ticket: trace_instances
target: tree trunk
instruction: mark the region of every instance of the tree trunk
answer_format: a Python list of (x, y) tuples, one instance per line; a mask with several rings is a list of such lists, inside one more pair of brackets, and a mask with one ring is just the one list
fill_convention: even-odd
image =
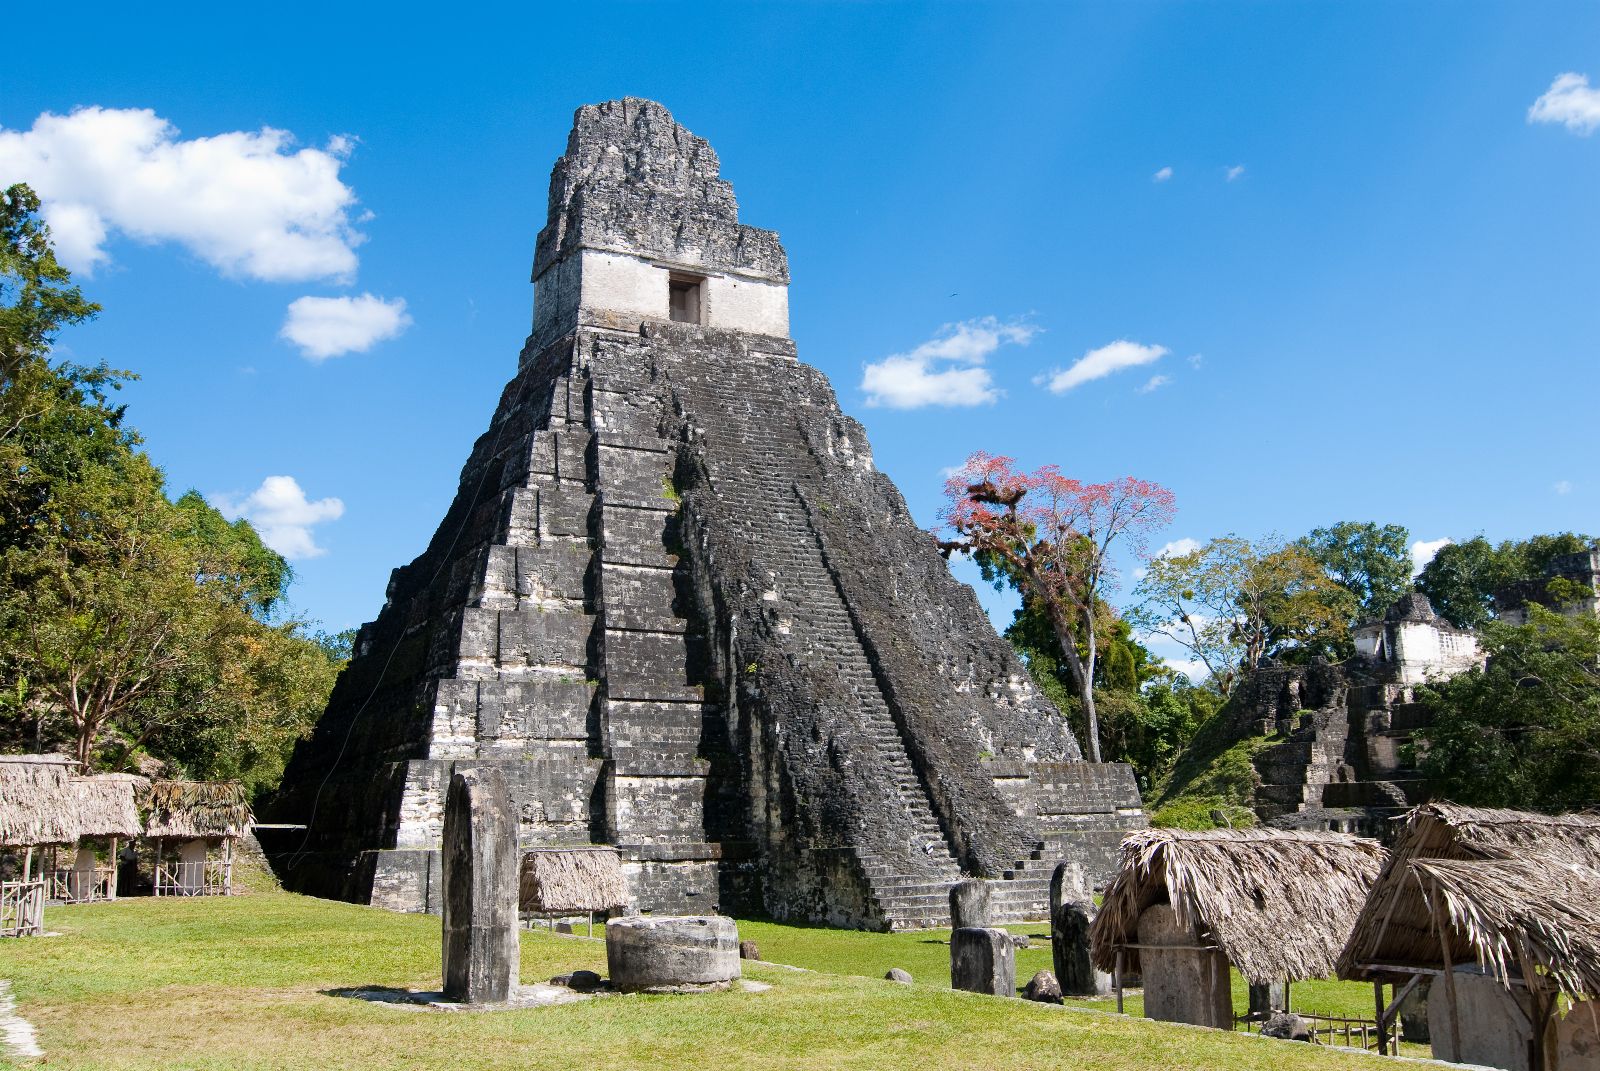
[(1102, 762), (1099, 734), (1099, 725), (1093, 690), (1094, 669), (1096, 662), (1096, 633), (1093, 620), (1092, 606), (1083, 614), (1087, 643), (1086, 664), (1080, 678), (1080, 693), (1085, 712), (1091, 762), (1098, 763)]
[(1045, 606), (1055, 632), (1059, 647), (1083, 706), (1087, 722), (1088, 750), (1091, 762), (1101, 762), (1097, 714), (1093, 694), (1093, 647), (1094, 635), (1091, 621), (1090, 628), (1090, 660), (1087, 668), (1076, 649), (1076, 638), (1061, 607), (1047, 600)]

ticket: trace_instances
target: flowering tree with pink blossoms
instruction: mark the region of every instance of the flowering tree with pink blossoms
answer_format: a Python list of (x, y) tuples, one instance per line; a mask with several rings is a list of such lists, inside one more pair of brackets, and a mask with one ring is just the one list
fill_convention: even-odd
[(1042, 610), (1052, 628), (1087, 718), (1089, 760), (1101, 762), (1098, 720), (1093, 690), (1100, 616), (1105, 611), (1104, 597), (1116, 584), (1116, 571), (1109, 552), (1118, 543), (1137, 556), (1146, 556), (1150, 534), (1168, 524), (1176, 512), (1174, 494), (1158, 484), (1132, 477), (1091, 484), (1062, 475), (1058, 467), (1050, 464), (1031, 472), (1018, 471), (1012, 458), (977, 452), (946, 483), (947, 504), (941, 516), (956, 538), (939, 542), (943, 553), (965, 552), (1007, 575), (1026, 602)]

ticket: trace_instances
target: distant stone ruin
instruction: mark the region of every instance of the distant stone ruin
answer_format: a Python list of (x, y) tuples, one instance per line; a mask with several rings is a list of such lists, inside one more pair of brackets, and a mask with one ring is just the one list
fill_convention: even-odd
[(1407, 755), (1414, 732), (1428, 724), (1429, 712), (1415, 700), (1415, 688), (1430, 679), (1445, 679), (1484, 662), (1474, 635), (1439, 617), (1424, 594), (1410, 593), (1395, 602), (1381, 619), (1364, 623), (1353, 629), (1356, 657), (1341, 665), (1318, 660), (1307, 666), (1264, 662), (1241, 683), (1230, 703), (1236, 736), (1279, 734), (1285, 739), (1258, 752), (1252, 760), (1261, 782), (1256, 789), (1256, 811), (1261, 820), (1296, 828), (1321, 828), (1368, 835), (1383, 833), (1383, 821), (1424, 800), (1428, 789)]
[[(1594, 546), (1584, 551), (1555, 557), (1548, 564), (1542, 577), (1511, 585), (1495, 593), (1496, 616), (1500, 621), (1515, 625), (1525, 624), (1528, 618), (1527, 603), (1534, 603), (1570, 616), (1600, 616), (1600, 546)], [(1553, 598), (1549, 590), (1550, 582), (1558, 579), (1568, 581), (1573, 598), (1560, 600)]]
[(384, 610), (364, 628), (315, 733), (295, 751), (276, 810), (280, 820), (310, 825), (273, 849), (290, 888), (406, 910), (438, 910), (443, 799), (453, 771), (488, 766), (500, 769), (516, 803), (521, 849), (602, 844), (619, 849), (634, 911), (701, 915), (747, 910), (854, 926), (900, 929), (946, 922), (949, 887), (965, 875), (995, 879), (994, 921), (1045, 917), (1049, 873), (1064, 858), (1104, 881), (1123, 831), (1146, 825), (1129, 768), (1085, 763), (1069, 728), (913, 520), (898, 490), (875, 468), (862, 426), (842, 414), (825, 376), (799, 361), (788, 333), (788, 261), (776, 234), (743, 225), (714, 151), (655, 103), (631, 98), (582, 108), (550, 182), (549, 221), (537, 239), (533, 330), (491, 423), (465, 464), (457, 497), (424, 554), (393, 573)]

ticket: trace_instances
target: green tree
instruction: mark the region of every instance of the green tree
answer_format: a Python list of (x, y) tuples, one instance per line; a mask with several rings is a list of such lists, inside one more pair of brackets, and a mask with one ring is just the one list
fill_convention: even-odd
[(1225, 698), (1241, 675), (1253, 669), (1263, 658), (1336, 649), (1345, 639), (1355, 599), (1343, 586), (1336, 584), (1303, 546), (1267, 539), (1255, 542), (1231, 535), (1218, 538), (1189, 553), (1152, 558), (1135, 592), (1136, 606), (1128, 615), (1136, 628), (1149, 635), (1160, 635), (1188, 650), (1205, 668), (1214, 687)]
[(0, 196), (0, 737), (14, 745), (66, 748), (89, 767), (123, 764), (146, 752), (194, 775), (239, 776), (258, 786), (275, 778), (295, 738), (308, 730), (348, 652), (346, 640), (309, 634), (304, 622), (273, 620), (292, 574), (246, 522), (229, 522), (194, 491), (169, 502), (160, 472), (139, 448), (139, 439), (108, 396), (128, 376), (107, 369), (52, 362), (50, 348), (60, 329), (87, 320), (96, 312), (56, 261), (32, 191), (15, 185)]
[(1600, 621), (1588, 616), (1568, 616), (1532, 605), (1526, 625), (1516, 626), (1490, 621), (1483, 628), (1481, 641), (1488, 656), (1487, 664), (1421, 690), (1418, 697), (1432, 712), (1432, 723), (1417, 734), (1422, 743), (1421, 770), (1440, 794), (1464, 804), (1528, 808), (1556, 812), (1600, 803)]
[(972, 554), (1007, 577), (1025, 601), (1047, 616), (1085, 717), (1084, 739), (1091, 761), (1101, 761), (1101, 743), (1094, 685), (1104, 595), (1116, 582), (1110, 551), (1113, 544), (1125, 545), (1141, 556), (1150, 532), (1169, 523), (1176, 506), (1170, 490), (1132, 476), (1094, 485), (1063, 475), (1057, 466), (1046, 465), (1031, 473), (1016, 471), (1013, 459), (978, 452), (945, 484), (948, 503), (942, 517), (957, 539), (939, 544), (946, 553), (958, 551)]
[(1458, 627), (1479, 629), (1494, 617), (1496, 593), (1518, 583), (1540, 579), (1553, 558), (1586, 550), (1596, 542), (1591, 536), (1568, 532), (1533, 536), (1523, 541), (1507, 540), (1495, 546), (1482, 536), (1442, 547), (1417, 578), (1416, 589), (1427, 595), (1435, 610)]
[(1411, 588), (1412, 564), (1408, 546), (1409, 532), (1403, 526), (1344, 521), (1325, 528), (1316, 529), (1298, 541), (1325, 570), (1330, 578), (1354, 595), (1358, 615), (1369, 618), (1381, 617), (1391, 605)]

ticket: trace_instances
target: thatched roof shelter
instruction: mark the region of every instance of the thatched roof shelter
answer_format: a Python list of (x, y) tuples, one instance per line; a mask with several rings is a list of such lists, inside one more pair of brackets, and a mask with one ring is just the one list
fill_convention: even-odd
[(520, 907), (522, 912), (538, 914), (582, 913), (604, 911), (628, 903), (628, 889), (621, 867), (620, 857), (616, 849), (592, 847), (563, 849), (538, 849), (527, 852), (523, 858), (520, 883)]
[(1120, 865), (1091, 928), (1092, 955), (1097, 967), (1112, 971), (1122, 947), (1124, 970), (1139, 971), (1138, 922), (1146, 908), (1169, 902), (1180, 926), (1194, 929), (1255, 984), (1328, 977), (1386, 856), (1375, 841), (1337, 833), (1264, 829), (1229, 829), (1195, 832), (1155, 829), (1133, 833), (1122, 842)]
[(208, 782), (156, 781), (150, 789), (146, 835), (153, 838), (194, 839), (235, 839), (243, 836), (254, 819), (243, 786), (236, 781)]
[(71, 777), (71, 788), (75, 799), (79, 837), (137, 837), (145, 831), (136, 802), (136, 794), (150, 784), (147, 779), (132, 774), (104, 774), (85, 777)]
[(70, 773), (76, 762), (64, 756), (54, 755), (0, 755), (0, 849), (73, 843), (79, 837), (76, 798), (70, 786)]
[(1350, 978), (1381, 977), (1475, 962), (1505, 985), (1535, 968), (1571, 996), (1600, 996), (1600, 814), (1549, 816), (1511, 810), (1471, 808), (1432, 802), (1413, 810), (1339, 960), (1340, 975)]

